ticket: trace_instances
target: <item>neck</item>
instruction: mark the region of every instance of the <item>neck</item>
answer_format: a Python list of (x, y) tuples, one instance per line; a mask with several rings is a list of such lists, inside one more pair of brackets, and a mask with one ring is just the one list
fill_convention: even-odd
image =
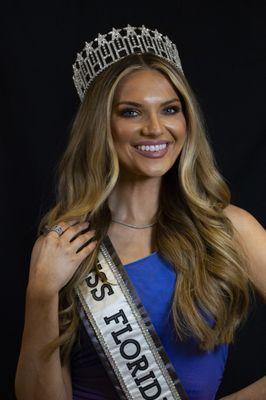
[(108, 204), (112, 214), (112, 218), (122, 222), (135, 225), (143, 225), (151, 223), (155, 220), (155, 215), (158, 208), (159, 194), (161, 178), (159, 177), (130, 181), (127, 176), (127, 179), (120, 178), (108, 199)]

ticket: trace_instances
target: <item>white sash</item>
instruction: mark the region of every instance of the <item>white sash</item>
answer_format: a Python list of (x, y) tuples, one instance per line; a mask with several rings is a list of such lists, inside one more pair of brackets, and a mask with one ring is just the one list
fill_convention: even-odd
[(103, 283), (93, 270), (77, 289), (77, 293), (81, 304), (80, 310), (83, 323), (112, 381), (120, 399), (131, 400), (143, 399), (148, 400), (187, 400), (188, 398), (163, 347), (152, 323), (115, 251), (108, 236), (106, 236), (104, 241), (101, 245), (98, 257), (98, 269), (106, 275), (109, 283)]

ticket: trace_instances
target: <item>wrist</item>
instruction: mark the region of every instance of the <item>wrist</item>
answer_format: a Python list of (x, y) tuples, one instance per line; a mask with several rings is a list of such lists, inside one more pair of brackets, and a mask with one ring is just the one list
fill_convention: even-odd
[(26, 291), (26, 298), (31, 301), (43, 301), (50, 302), (56, 299), (58, 299), (58, 291), (51, 288), (48, 289), (36, 284), (29, 282)]

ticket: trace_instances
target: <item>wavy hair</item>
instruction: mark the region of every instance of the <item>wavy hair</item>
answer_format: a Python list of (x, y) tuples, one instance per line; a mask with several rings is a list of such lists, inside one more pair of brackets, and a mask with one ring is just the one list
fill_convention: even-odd
[(107, 233), (111, 220), (111, 214), (107, 200), (119, 177), (119, 161), (113, 141), (110, 124), (113, 100), (117, 86), (123, 77), (135, 71), (151, 69), (157, 70), (167, 78), (178, 94), (182, 104), (187, 127), (186, 139), (181, 152), (173, 166), (162, 178), (158, 210), (156, 215), (155, 238), (158, 251), (176, 270), (176, 282), (171, 311), (176, 333), (182, 341), (191, 334), (197, 338), (199, 346), (202, 350), (210, 350), (220, 343), (229, 343), (233, 341), (235, 330), (247, 316), (249, 301), (249, 281), (247, 269), (247, 259), (241, 246), (236, 237), (232, 223), (222, 210), (230, 204), (230, 191), (216, 164), (208, 138), (204, 120), (199, 104), (194, 93), (184, 75), (176, 68), (164, 59), (152, 54), (135, 55), (126, 56), (100, 73), (87, 90), (85, 97), (78, 110), (73, 122), (67, 147), (57, 167), (56, 174), (56, 198), (54, 206), (42, 217), (38, 229), (38, 235), (42, 234), (45, 225), (51, 226), (63, 220), (67, 221), (77, 217), (81, 221), (90, 220), (90, 229), (96, 229), (97, 246), (82, 263), (66, 286), (62, 288), (59, 294), (59, 336), (45, 347), (45, 354), (52, 354), (60, 345), (60, 356), (63, 364), (67, 361), (76, 337), (80, 321), (78, 316), (75, 289), (88, 273), (93, 270), (97, 272), (97, 256), (101, 241)]

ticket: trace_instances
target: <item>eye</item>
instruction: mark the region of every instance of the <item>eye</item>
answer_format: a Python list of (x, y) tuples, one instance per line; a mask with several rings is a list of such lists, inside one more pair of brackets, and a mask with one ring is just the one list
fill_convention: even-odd
[[(126, 108), (122, 110), (121, 110), (119, 114), (123, 117), (129, 118), (138, 116), (139, 112), (136, 110), (130, 108)], [(169, 106), (165, 108), (164, 111), (166, 111), (166, 114), (170, 114), (170, 115), (178, 113), (181, 109), (181, 107), (177, 106)], [(171, 110), (169, 113), (168, 110)]]
[(164, 109), (165, 110), (172, 110), (171, 112), (167, 112), (167, 114), (174, 114), (180, 111), (181, 109), (180, 107), (176, 106), (170, 106)]
[[(133, 117), (135, 117), (137, 113), (137, 111), (136, 110), (127, 108), (128, 109), (123, 109), (120, 113), (120, 115), (128, 118)], [(135, 115), (133, 114), (134, 112), (135, 114)]]

